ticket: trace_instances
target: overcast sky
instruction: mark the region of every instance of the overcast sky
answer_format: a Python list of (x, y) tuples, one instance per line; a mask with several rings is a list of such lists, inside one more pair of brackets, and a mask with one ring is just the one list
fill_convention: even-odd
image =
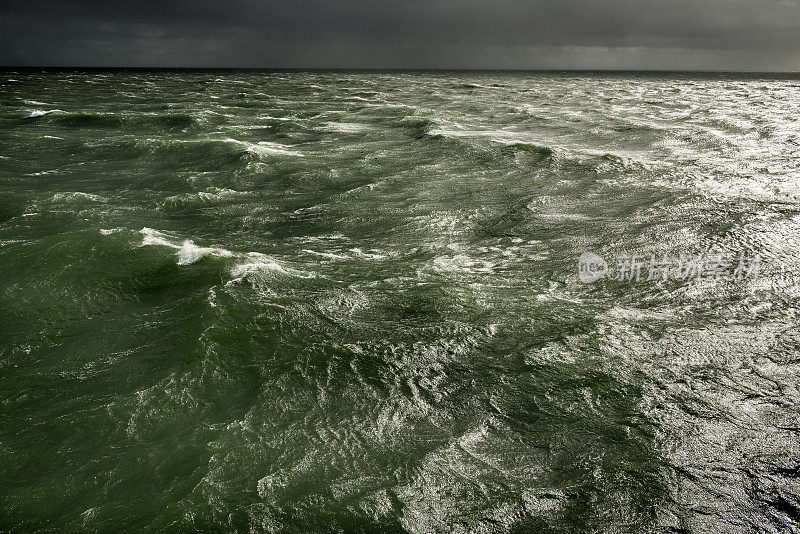
[(800, 0), (310, 0), (2, 0), (0, 7), (0, 65), (387, 68), (575, 68), (757, 70), (800, 70)]

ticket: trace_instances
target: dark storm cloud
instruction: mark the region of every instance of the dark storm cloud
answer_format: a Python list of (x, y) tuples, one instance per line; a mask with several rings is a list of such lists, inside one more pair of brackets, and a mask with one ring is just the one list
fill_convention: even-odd
[(797, 70), (800, 66), (800, 0), (498, 0), (410, 0), (387, 2), (364, 0), (278, 2), (250, 0), (212, 1), (208, 0), (108, 1), (4, 0), (0, 25), (0, 64), (191, 66), (423, 67), (575, 68), (692, 68)]

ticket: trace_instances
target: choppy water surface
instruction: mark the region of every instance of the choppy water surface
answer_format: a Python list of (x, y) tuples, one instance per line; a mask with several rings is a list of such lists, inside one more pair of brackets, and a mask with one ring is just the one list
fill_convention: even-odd
[[(800, 80), (770, 77), (458, 73), (4, 73), (0, 82), (0, 527), (17, 531), (114, 530), (280, 532), (780, 532), (800, 529), (799, 310), (800, 195)], [(579, 283), (575, 261), (581, 253), (694, 254), (712, 249), (764, 258), (757, 279)]]

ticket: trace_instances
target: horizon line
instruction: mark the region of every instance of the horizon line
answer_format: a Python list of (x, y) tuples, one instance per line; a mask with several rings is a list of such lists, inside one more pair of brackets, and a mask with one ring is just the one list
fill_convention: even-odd
[(617, 69), (599, 68), (506, 68), (462, 67), (291, 67), (243, 67), (239, 66), (225, 67), (167, 66), (106, 66), (52, 65), (0, 65), (0, 71), (25, 70), (127, 70), (150, 71), (248, 71), (297, 72), (496, 72), (519, 73), (675, 73), (698, 74), (747, 74), (780, 75), (800, 75), (800, 70), (775, 71), (771, 70), (690, 69), (667, 69), (621, 68)]

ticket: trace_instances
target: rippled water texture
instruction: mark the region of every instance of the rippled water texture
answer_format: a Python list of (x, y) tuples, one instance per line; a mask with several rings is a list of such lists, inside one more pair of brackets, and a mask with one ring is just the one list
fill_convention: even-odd
[[(426, 73), (6, 73), (0, 83), (0, 531), (65, 531), (412, 532), (782, 532), (800, 529), (798, 266), (800, 247), (800, 79), (750, 76)], [(759, 278), (626, 283), (580, 284), (575, 263), (581, 252), (692, 255), (710, 249), (763, 257)]]

